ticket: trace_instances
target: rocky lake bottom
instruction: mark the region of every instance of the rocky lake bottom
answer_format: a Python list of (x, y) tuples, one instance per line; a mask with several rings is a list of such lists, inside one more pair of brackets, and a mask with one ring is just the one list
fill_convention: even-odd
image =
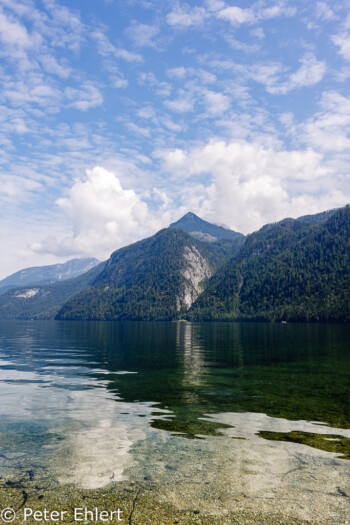
[(350, 524), (350, 495), (349, 328), (338, 325), (281, 325), (232, 324), (12, 322), (0, 324), (0, 510), (11, 509), (17, 514), (14, 523), (60, 522), (147, 524), (152, 525), (169, 524), (289, 523)]

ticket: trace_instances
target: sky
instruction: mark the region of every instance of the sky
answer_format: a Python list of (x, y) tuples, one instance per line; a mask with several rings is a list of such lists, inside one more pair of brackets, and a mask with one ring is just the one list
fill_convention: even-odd
[(190, 210), (207, 220), (244, 233), (255, 231), (267, 223), (342, 206), (350, 202), (350, 1), (268, 0), (247, 1), (213, 0), (191, 1), (155, 0), (0, 0), (0, 279), (25, 267), (61, 262), (76, 257), (96, 257), (104, 261), (115, 249), (155, 233)]

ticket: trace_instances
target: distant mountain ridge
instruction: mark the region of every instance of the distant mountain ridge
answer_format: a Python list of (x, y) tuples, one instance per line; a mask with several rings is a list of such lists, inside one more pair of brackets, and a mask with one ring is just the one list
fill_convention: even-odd
[(37, 284), (43, 285), (74, 278), (88, 271), (92, 268), (100, 263), (96, 258), (85, 258), (83, 259), (73, 259), (66, 262), (52, 265), (32, 267), (21, 270), (11, 275), (0, 281), (0, 294), (12, 288)]
[(101, 272), (104, 269), (105, 261), (92, 268), (88, 271), (74, 278), (56, 282), (49, 284), (37, 284), (21, 287), (11, 289), (0, 295), (0, 319), (36, 320), (49, 319), (54, 319), (60, 307), (72, 297), (77, 295), (81, 290), (86, 289)]
[(263, 231), (274, 227), (277, 225), (292, 223), (296, 221), (302, 223), (309, 225), (318, 224), (325, 222), (328, 219), (335, 213), (339, 211), (339, 207), (334, 209), (328, 210), (323, 212), (312, 215), (307, 215), (301, 216), (295, 219), (293, 218), (285, 218), (280, 221), (273, 223), (269, 223), (263, 226), (259, 231)]

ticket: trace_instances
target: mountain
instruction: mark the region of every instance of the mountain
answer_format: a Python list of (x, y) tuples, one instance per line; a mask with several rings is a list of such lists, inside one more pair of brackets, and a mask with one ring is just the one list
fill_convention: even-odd
[(208, 242), (213, 242), (226, 239), (230, 239), (231, 240), (239, 238), (244, 238), (243, 234), (234, 231), (208, 222), (200, 218), (192, 212), (189, 212), (179, 220), (177, 222), (170, 224), (169, 228), (177, 228), (182, 230), (189, 234), (193, 237), (201, 241)]
[(226, 259), (233, 256), (240, 248), (244, 243), (245, 239), (244, 235), (220, 226), (215, 225), (203, 220), (193, 213), (189, 212), (175, 223), (170, 224), (169, 228), (175, 228), (180, 229), (200, 241), (211, 244), (216, 251), (221, 256), (222, 262)]
[(204, 282), (213, 274), (221, 259), (216, 250), (206, 243), (202, 243), (179, 229), (169, 228), (161, 231), (151, 237), (120, 249), (112, 254), (104, 269), (88, 289), (83, 291), (64, 305), (57, 315), (57, 319), (140, 320), (166, 320), (173, 319), (188, 309), (204, 288)]
[(94, 258), (86, 258), (84, 259), (76, 259), (70, 260), (65, 263), (46, 266), (33, 267), (21, 270), (7, 277), (0, 282), (0, 294), (12, 288), (38, 284), (42, 285), (74, 278), (86, 272), (101, 262)]
[(68, 279), (50, 284), (46, 284), (42, 285), (38, 284), (22, 287), (12, 289), (0, 295), (0, 319), (53, 319), (63, 304), (82, 290), (87, 288), (91, 283), (104, 268), (105, 263), (100, 263), (87, 272), (72, 279)]
[(193, 320), (227, 320), (304, 321), (350, 321), (350, 206), (332, 212), (320, 219), (296, 220), (288, 219), (249, 235), (240, 251), (213, 276), (204, 292), (193, 305), (189, 314)]
[[(192, 320), (301, 321), (327, 321), (350, 322), (350, 206), (298, 219), (285, 219), (277, 223), (267, 225), (247, 237), (231, 232), (235, 237), (212, 240), (216, 226), (201, 220), (193, 214), (188, 214), (178, 222), (150, 237), (114, 252), (108, 261), (75, 278), (48, 284), (34, 284), (10, 290), (0, 296), (0, 319), (11, 319), (166, 320), (185, 318)], [(197, 232), (204, 234), (205, 243), (193, 235)], [(187, 227), (191, 234), (182, 230)]]
[(340, 210), (338, 208), (336, 209), (329, 210), (316, 214), (312, 215), (308, 215), (302, 216), (295, 220), (310, 224), (322, 223), (323, 222), (330, 218), (333, 214)]
[(312, 215), (308, 215), (302, 216), (296, 219), (286, 218), (276, 223), (270, 223), (263, 226), (259, 231), (262, 231), (273, 228), (277, 225), (283, 225), (281, 224), (291, 223), (295, 221), (301, 222), (308, 225), (317, 224), (323, 223), (329, 218), (336, 212), (340, 210), (337, 208)]

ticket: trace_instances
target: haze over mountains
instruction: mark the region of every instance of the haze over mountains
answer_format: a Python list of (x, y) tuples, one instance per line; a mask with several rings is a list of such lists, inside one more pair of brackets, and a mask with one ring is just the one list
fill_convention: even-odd
[(183, 317), (193, 320), (350, 321), (350, 207), (266, 225), (257, 232), (247, 236), (207, 222), (190, 213), (153, 236), (118, 250), (111, 255), (110, 259), (77, 278), (51, 284), (13, 289), (0, 296), (0, 318), (13, 319), (31, 319), (148, 320), (175, 320)]
[(57, 264), (45, 266), (33, 267), (21, 270), (11, 275), (0, 281), (0, 294), (10, 289), (22, 286), (26, 286), (34, 284), (47, 284), (62, 281), (76, 277), (86, 272), (101, 262), (94, 258), (85, 258), (83, 259), (73, 259), (61, 264)]

